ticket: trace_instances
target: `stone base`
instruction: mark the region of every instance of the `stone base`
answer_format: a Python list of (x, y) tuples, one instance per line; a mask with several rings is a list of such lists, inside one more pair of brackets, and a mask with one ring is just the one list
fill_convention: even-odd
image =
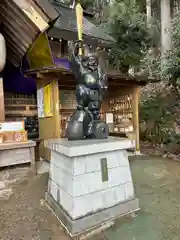
[(51, 156), (48, 189), (48, 195), (47, 199), (49, 204), (53, 210), (59, 209), (57, 215), (72, 234), (77, 234), (90, 228), (103, 223), (113, 218), (117, 218), (118, 216), (128, 214), (139, 209), (138, 202), (135, 198), (134, 188), (128, 159), (127, 149), (132, 148), (134, 144), (134, 142), (124, 139), (119, 139), (110, 137), (110, 138), (103, 140), (97, 140), (75, 141), (70, 142), (65, 139), (57, 140), (51, 140), (48, 142), (48, 146), (51, 150)]
[(96, 229), (101, 226), (101, 225), (119, 218), (120, 217), (131, 214), (140, 210), (139, 207), (139, 203), (138, 199), (134, 199), (130, 201), (122, 203), (90, 215), (74, 220), (72, 219), (54, 199), (50, 194), (46, 193), (46, 200), (51, 209), (58, 219), (60, 219), (62, 223), (66, 228), (66, 229), (71, 236), (74, 236), (82, 234), (85, 232), (89, 232), (87, 231), (90, 230)]

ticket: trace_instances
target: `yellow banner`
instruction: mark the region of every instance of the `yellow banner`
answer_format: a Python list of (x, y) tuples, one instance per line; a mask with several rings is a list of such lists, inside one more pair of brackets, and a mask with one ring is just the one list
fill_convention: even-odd
[[(83, 40), (83, 9), (80, 4), (79, 2), (76, 6), (76, 14), (77, 26), (78, 36), (78, 40), (81, 41)], [(82, 55), (82, 49), (79, 49), (79, 55)]]
[(52, 117), (53, 115), (53, 109), (52, 94), (52, 86), (53, 85), (49, 84), (45, 86), (44, 89), (44, 111), (45, 117)]

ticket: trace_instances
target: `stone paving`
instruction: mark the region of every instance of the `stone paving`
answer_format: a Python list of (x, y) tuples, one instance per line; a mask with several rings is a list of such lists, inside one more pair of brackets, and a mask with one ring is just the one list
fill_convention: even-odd
[[(133, 175), (133, 179), (135, 184), (137, 197), (139, 197), (141, 210), (138, 216), (134, 219), (126, 218), (121, 219), (111, 228), (97, 236), (92, 237), (91, 240), (117, 240), (121, 239), (126, 240), (180, 240), (180, 163), (178, 162), (161, 159), (156, 159), (148, 158), (145, 160), (137, 160), (131, 161), (131, 167)], [(58, 221), (45, 206), (43, 200), (45, 191), (47, 187), (47, 173), (34, 178), (24, 175), (22, 183), (13, 183), (11, 187), (13, 193), (8, 200), (0, 200), (0, 239), (5, 240), (45, 240), (49, 239), (56, 240), (70, 240), (68, 239)]]

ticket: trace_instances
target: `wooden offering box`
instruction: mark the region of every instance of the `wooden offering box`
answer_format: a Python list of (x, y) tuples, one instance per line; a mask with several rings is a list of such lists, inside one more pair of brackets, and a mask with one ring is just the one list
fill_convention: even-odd
[(25, 122), (22, 121), (18, 122), (6, 122), (0, 123), (0, 167), (2, 167), (20, 164), (32, 162), (31, 163), (32, 168), (36, 167), (35, 166), (35, 158), (34, 149), (36, 145), (36, 143), (32, 141), (28, 141), (27, 138), (27, 133), (24, 128), (24, 123)]
[(0, 133), (2, 134), (3, 142), (6, 143), (21, 142), (26, 142), (27, 140), (27, 132), (24, 130), (20, 131), (14, 131), (8, 132), (8, 131)]
[(24, 128), (24, 121), (21, 121), (17, 122), (6, 122), (0, 123), (0, 129), (1, 143), (8, 143), (19, 142), (23, 142), (27, 141), (27, 133)]

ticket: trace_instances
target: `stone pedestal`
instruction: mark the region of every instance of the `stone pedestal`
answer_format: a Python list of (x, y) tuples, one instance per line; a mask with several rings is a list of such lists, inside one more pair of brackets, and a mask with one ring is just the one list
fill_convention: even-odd
[(64, 139), (47, 141), (46, 145), (51, 151), (51, 156), (49, 182), (48, 192), (46, 196), (47, 202), (61, 221), (72, 235), (75, 235), (108, 221), (133, 212), (139, 210), (139, 206), (138, 201), (135, 197), (134, 190), (128, 158), (127, 152), (126, 150), (134, 147), (135, 143), (132, 141), (125, 139), (110, 138), (103, 140), (68, 141)]

